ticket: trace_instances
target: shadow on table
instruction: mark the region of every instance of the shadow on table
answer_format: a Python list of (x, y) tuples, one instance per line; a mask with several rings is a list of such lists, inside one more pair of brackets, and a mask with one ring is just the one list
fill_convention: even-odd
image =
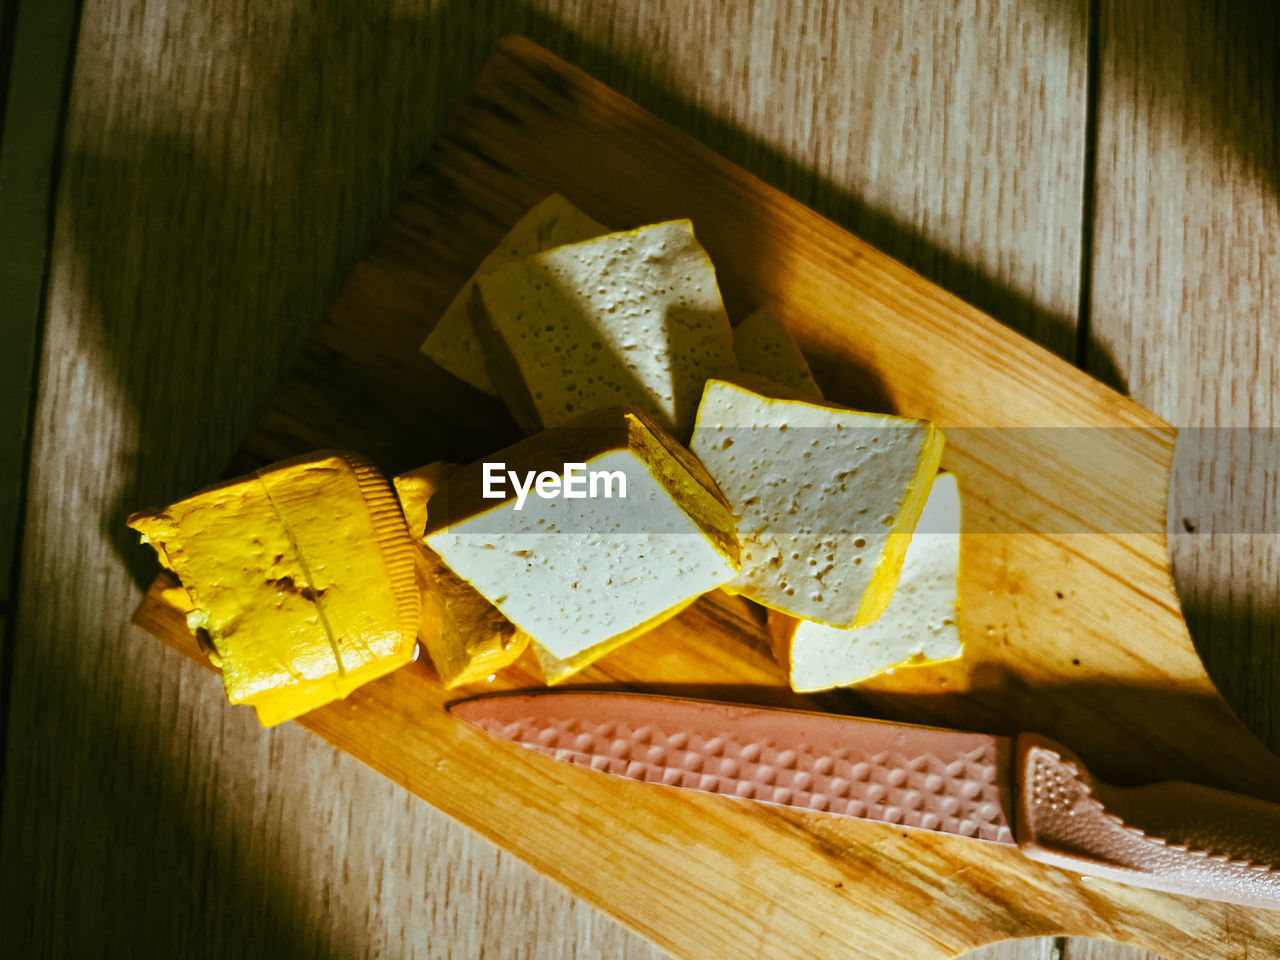
[[(1113, 130), (1100, 129), (1096, 181), (1128, 201), (1114, 230), (1107, 210), (1097, 211), (1098, 237), (1111, 233), (1111, 248), (1100, 248), (1094, 276), (1095, 326), (1104, 321), (1134, 345), (1121, 363), (1154, 401), (1176, 409), (1181, 431), (1173, 473), (1171, 550), (1175, 584), (1197, 650), (1210, 676), (1245, 722), (1274, 751), (1280, 750), (1280, 712), (1275, 709), (1276, 678), (1280, 675), (1280, 458), (1275, 438), (1277, 417), (1276, 352), (1274, 317), (1276, 263), (1273, 236), (1280, 196), (1280, 6), (1268, 0), (1119, 3), (1101, 3), (1100, 96)], [(1151, 335), (1153, 328), (1166, 331), (1164, 344)]]

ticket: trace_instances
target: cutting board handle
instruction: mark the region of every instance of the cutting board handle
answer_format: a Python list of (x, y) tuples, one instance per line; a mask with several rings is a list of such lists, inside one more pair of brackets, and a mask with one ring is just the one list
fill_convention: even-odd
[(1015, 836), (1023, 853), (1032, 859), (1087, 875), (1167, 892), (1232, 903), (1280, 910), (1280, 804), (1176, 780), (1134, 788), (1118, 788), (1097, 781), (1075, 756), (1055, 742), (1035, 734), (1021, 734), (1015, 744), (1015, 775), (1018, 794)]

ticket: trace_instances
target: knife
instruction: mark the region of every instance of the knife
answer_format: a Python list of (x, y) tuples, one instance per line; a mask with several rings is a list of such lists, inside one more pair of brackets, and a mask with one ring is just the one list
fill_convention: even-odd
[(1117, 788), (1094, 779), (1077, 757), (1050, 739), (1028, 732), (1013, 738), (838, 715), (641, 694), (568, 691), (490, 694), (448, 704), (450, 714), (491, 734), (559, 760), (604, 773), (658, 785), (944, 833), (1018, 847), (1030, 859), (1092, 876), (1162, 891), (1249, 906), (1280, 909), (1280, 804), (1189, 783), (1169, 781), (1136, 788)]

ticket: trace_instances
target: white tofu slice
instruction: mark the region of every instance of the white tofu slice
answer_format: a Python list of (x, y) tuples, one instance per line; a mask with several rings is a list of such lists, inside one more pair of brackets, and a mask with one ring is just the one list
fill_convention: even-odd
[(470, 313), (470, 305), (475, 277), (538, 252), (608, 233), (609, 229), (585, 215), (559, 194), (552, 194), (528, 211), (511, 229), (481, 263), (474, 276), (465, 283), (421, 346), (421, 351), (446, 371), (481, 391), (496, 396), (497, 392), (489, 376), (483, 351), (473, 329)]
[(504, 499), (483, 499), (484, 461), (450, 474), (447, 489), (433, 498), (424, 541), (459, 575), (533, 639), (551, 681), (560, 679), (679, 611), (694, 599), (734, 578), (739, 564), (731, 512), (704, 469), (654, 423), (634, 409), (614, 405), (537, 435), (485, 459), (521, 476), (562, 474), (565, 464), (584, 463), (586, 473), (608, 474), (609, 496), (603, 479), (596, 485), (596, 497), (544, 498), (531, 491), (523, 501), (510, 494), (512, 483), (504, 484)]
[(937, 477), (904, 559), (900, 578), (887, 610), (873, 623), (854, 629), (840, 629), (797, 619), (774, 611), (769, 611), (769, 634), (776, 658), (788, 669), (791, 687), (798, 692), (811, 692), (852, 685), (896, 667), (921, 665), (959, 658), (963, 651), (957, 619), (961, 533), (961, 502), (954, 475), (945, 472)]
[(898, 578), (906, 547), (936, 475), (943, 445), (942, 434), (928, 421), (861, 412), (772, 394), (789, 392), (763, 380), (742, 375), (737, 383), (713, 378), (706, 385), (691, 446), (734, 509), (742, 551), (742, 570), (727, 588), (772, 609), (832, 626), (853, 627), (873, 622), (886, 608)]
[(579, 414), (606, 405), (622, 403), (637, 406), (682, 441), (690, 435), (703, 384), (709, 376), (737, 370), (729, 322), (722, 303), (710, 259), (695, 238), (689, 220), (677, 220), (608, 235), (537, 254), (478, 277), (472, 317), (490, 365), (490, 377), (515, 418), (527, 432), (559, 425)]
[(821, 401), (824, 396), (812, 376), (808, 363), (780, 319), (770, 310), (763, 308), (753, 313), (733, 329), (734, 351), (740, 368), (743, 372), (760, 376), (791, 389), (808, 398)]

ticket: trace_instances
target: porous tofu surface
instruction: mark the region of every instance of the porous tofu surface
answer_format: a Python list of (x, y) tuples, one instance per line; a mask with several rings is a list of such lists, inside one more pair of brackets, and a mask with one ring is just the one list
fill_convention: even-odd
[(936, 662), (957, 658), (963, 653), (958, 621), (958, 580), (960, 557), (960, 498), (954, 474), (942, 474), (936, 479), (904, 559), (900, 578), (888, 607), (878, 620), (857, 629), (841, 629), (789, 618), (791, 623), (778, 623), (780, 616), (770, 613), (770, 632), (783, 631), (782, 641), (789, 643), (790, 678), (793, 689), (804, 692), (850, 685), (896, 666)]
[[(682, 441), (689, 436), (703, 384), (708, 377), (737, 369), (730, 325), (722, 303), (711, 261), (695, 238), (690, 221), (677, 220), (606, 235), (525, 258), (478, 277), (475, 322), (490, 361), (499, 392), (527, 431), (555, 426), (593, 408), (620, 403), (635, 405)], [(507, 381), (521, 389), (503, 390)]]
[(427, 537), (426, 542), (460, 575), (554, 656), (564, 659), (624, 632), (730, 580), (736, 571), (732, 562), (702, 531), (640, 457), (630, 450), (614, 450), (587, 461), (590, 471), (621, 471), (627, 478), (627, 499), (527, 499), (521, 511), (514, 510), (514, 499)]
[(529, 210), (510, 230), (480, 264), (475, 275), (464, 284), (421, 346), (421, 351), (449, 373), (483, 392), (493, 395), (497, 392), (487, 370), (485, 356), (471, 323), (470, 304), (475, 277), (538, 252), (608, 233), (609, 229), (584, 214), (559, 194), (552, 194)]
[[(447, 488), (433, 499), (424, 540), (451, 569), (489, 600), (543, 651), (575, 670), (635, 635), (637, 630), (654, 626), (700, 595), (726, 583), (737, 572), (739, 551), (730, 508), (701, 464), (641, 411), (622, 405), (595, 410), (560, 427), (549, 429), (450, 474)], [(538, 496), (533, 488), (521, 499), (510, 485), (485, 497), (485, 472), (500, 463), (509, 475), (550, 479), (574, 463), (578, 496)]]
[(853, 411), (829, 405), (770, 396), (730, 381), (712, 380), (706, 385), (691, 446), (728, 500), (735, 516), (742, 550), (742, 570), (728, 587), (772, 609), (830, 625), (848, 627), (872, 622), (889, 602), (909, 537), (919, 517), (941, 457), (942, 435), (926, 421)]

